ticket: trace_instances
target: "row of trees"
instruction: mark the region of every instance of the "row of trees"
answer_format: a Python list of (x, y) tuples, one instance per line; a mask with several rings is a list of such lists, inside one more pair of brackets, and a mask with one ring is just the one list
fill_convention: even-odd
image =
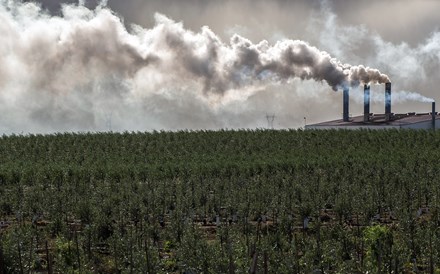
[(165, 273), (186, 271), (190, 273), (291, 273), (319, 271), (323, 273), (389, 272), (418, 271), (435, 273), (440, 267), (438, 151), (440, 134), (432, 131), (291, 131), (160, 132), (150, 133), (63, 134), (48, 136), (5, 136), (0, 139), (0, 264), (5, 272), (49, 271), (54, 272), (98, 272)]

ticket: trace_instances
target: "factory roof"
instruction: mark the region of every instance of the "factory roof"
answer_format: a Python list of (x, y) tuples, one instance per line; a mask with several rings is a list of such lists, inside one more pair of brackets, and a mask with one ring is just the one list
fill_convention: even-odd
[[(432, 121), (431, 113), (407, 113), (403, 114), (392, 114), (391, 119), (387, 121), (385, 114), (370, 114), (370, 119), (368, 122), (364, 122), (364, 116), (359, 116), (351, 117), (348, 122), (341, 119), (329, 121), (308, 125), (308, 127), (344, 127), (355, 126), (357, 127), (362, 126), (371, 127), (378, 126), (382, 127), (386, 126), (395, 127), (400, 127), (406, 125), (414, 124), (422, 122)], [(440, 119), (440, 115), (437, 114), (435, 119), (438, 120)]]

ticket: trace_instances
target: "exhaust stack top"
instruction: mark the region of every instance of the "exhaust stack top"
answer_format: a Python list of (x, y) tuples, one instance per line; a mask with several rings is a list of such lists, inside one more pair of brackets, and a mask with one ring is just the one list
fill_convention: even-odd
[(391, 83), (389, 82), (385, 84), (385, 119), (386, 121), (390, 121), (391, 119)]
[(344, 122), (348, 122), (349, 120), (349, 89), (348, 87), (344, 87), (343, 90), (343, 120)]
[(364, 119), (363, 119), (365, 123), (368, 122), (369, 122), (370, 118), (370, 86), (366, 85), (364, 85)]

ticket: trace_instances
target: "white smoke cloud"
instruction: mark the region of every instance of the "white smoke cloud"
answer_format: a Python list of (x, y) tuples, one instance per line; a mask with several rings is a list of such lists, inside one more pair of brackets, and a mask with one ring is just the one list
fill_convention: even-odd
[[(424, 96), (419, 93), (410, 91), (400, 90), (396, 90), (398, 91), (393, 90), (391, 98), (392, 104), (396, 104), (414, 101), (415, 102), (425, 103), (429, 103), (434, 102), (435, 99)], [(364, 91), (363, 87), (359, 86), (352, 90), (350, 94), (350, 98), (359, 104), (364, 104)], [(380, 104), (384, 102), (384, 92), (374, 92), (370, 94), (369, 98), (372, 103)]]
[(393, 92), (392, 97), (394, 102), (400, 103), (401, 102), (414, 101), (426, 103), (434, 102), (434, 99), (422, 95), (416, 92), (404, 91), (403, 90), (401, 91)]
[[(415, 46), (411, 46), (407, 43), (403, 42), (397, 44), (386, 41), (375, 32), (367, 29), (364, 25), (354, 26), (339, 25), (337, 16), (332, 11), (328, 1), (323, 1), (320, 10), (315, 14), (313, 22), (309, 27), (311, 31), (318, 33), (315, 38), (317, 46), (330, 52), (337, 58), (344, 58), (348, 61), (354, 63), (361, 62), (380, 69), (382, 71), (386, 71), (393, 83), (392, 88), (392, 105), (402, 106), (403, 112), (412, 111), (414, 106), (411, 102), (427, 103), (434, 101), (435, 94), (439, 83), (436, 73), (440, 68), (440, 32), (434, 32), (424, 41)], [(350, 97), (357, 105), (351, 106), (351, 111), (360, 113), (363, 108), (359, 105), (364, 103), (363, 86), (356, 86), (351, 90)], [(377, 105), (384, 105), (384, 86), (372, 85), (373, 91), (370, 97), (371, 101)], [(418, 90), (420, 93), (408, 90)], [(426, 96), (421, 94), (431, 95)]]
[[(328, 89), (337, 89), (342, 85), (357, 86), (362, 83), (383, 83), (389, 81), (388, 76), (375, 69), (360, 65), (353, 66), (342, 63), (328, 53), (299, 40), (284, 39), (272, 44), (266, 41), (255, 43), (236, 34), (226, 43), (207, 27), (195, 32), (185, 29), (182, 23), (177, 23), (163, 15), (157, 14), (155, 26), (149, 29), (134, 25), (130, 32), (125, 28), (123, 20), (102, 3), (95, 11), (80, 5), (63, 5), (62, 17), (52, 16), (46, 13), (36, 4), (0, 0), (0, 54), (0, 107), (3, 114), (0, 118), (0, 132), (44, 132), (82, 130), (104, 130), (110, 116), (113, 130), (139, 130), (193, 128), (256, 127), (264, 126), (263, 114), (269, 111), (286, 113), (277, 117), (281, 127), (298, 125), (305, 113), (294, 113), (306, 102), (314, 102), (318, 96), (321, 104), (326, 104), (335, 113), (338, 108), (334, 103), (335, 97)], [(419, 60), (410, 47), (397, 48), (376, 36), (371, 43), (383, 62), (374, 61), (369, 64), (388, 69), (396, 75), (395, 70), (389, 67), (385, 60), (407, 54), (408, 61), (402, 61), (402, 67)], [(363, 44), (365, 29), (343, 28), (344, 44), (348, 45), (350, 40)], [(342, 60), (346, 52), (352, 61), (356, 47), (330, 47), (327, 50)], [(336, 37), (340, 28), (330, 10), (323, 9), (325, 26), (333, 28)], [(435, 36), (417, 51), (429, 56), (439, 46)], [(327, 44), (333, 35), (321, 35)], [(303, 81), (312, 79), (318, 82)], [(411, 98), (408, 94), (401, 97)]]

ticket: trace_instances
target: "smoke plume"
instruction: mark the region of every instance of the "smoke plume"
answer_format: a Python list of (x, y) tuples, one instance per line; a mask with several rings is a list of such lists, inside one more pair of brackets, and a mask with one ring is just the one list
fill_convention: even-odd
[[(424, 96), (419, 93), (410, 91), (400, 90), (392, 91), (391, 99), (393, 104), (395, 103), (416, 102), (425, 103), (429, 103), (434, 102), (435, 99)], [(359, 104), (363, 104), (364, 100), (364, 92), (363, 88), (358, 87), (353, 90), (354, 91), (350, 96), (355, 102)], [(369, 100), (374, 103), (378, 103), (380, 104), (384, 102), (384, 96), (383, 92), (375, 92), (370, 94)]]
[(49, 17), (41, 12), (34, 4), (14, 4), (8, 3), (2, 15), (8, 21), (4, 31), (9, 34), (5, 41), (13, 44), (12, 55), (30, 71), (36, 72), (33, 76), (33, 84), (38, 88), (47, 88), (53, 91), (68, 91), (71, 86), (83, 83), (88, 78), (83, 75), (72, 75), (71, 72), (90, 72), (95, 78), (115, 74), (131, 79), (143, 68), (153, 63), (159, 73), (166, 71), (184, 80), (201, 82), (205, 91), (219, 93), (251, 85), (255, 82), (276, 81), (286, 81), (296, 77), (306, 80), (324, 81), (335, 90), (343, 85), (357, 86), (361, 83), (383, 83), (389, 81), (388, 76), (368, 67), (344, 64), (322, 51), (301, 40), (282, 40), (271, 46), (266, 40), (254, 45), (250, 40), (234, 34), (229, 43), (225, 43), (207, 27), (196, 33), (185, 29), (182, 23), (177, 23), (161, 14), (155, 14), (156, 23), (153, 29), (138, 28), (136, 33), (129, 33), (119, 18), (108, 9), (102, 6), (93, 11), (84, 7), (65, 6), (62, 17)]
[(434, 99), (432, 98), (427, 97), (415, 92), (405, 91), (399, 91), (393, 93), (393, 100), (396, 102), (415, 101), (419, 102), (428, 103), (434, 102)]
[[(276, 42), (262, 41), (256, 44), (236, 33), (226, 43), (207, 26), (196, 32), (186, 29), (183, 25), (157, 12), (154, 26), (148, 29), (134, 24), (128, 31), (123, 19), (103, 4), (92, 10), (82, 5), (64, 5), (59, 16), (50, 15), (37, 4), (0, 0), (0, 57), (0, 106), (4, 114), (0, 119), (0, 132), (33, 131), (100, 130), (112, 123), (115, 130), (134, 129), (216, 128), (232, 126), (254, 126), (249, 113), (241, 116), (243, 123), (233, 123), (230, 116), (243, 114), (236, 109), (243, 108), (243, 101), (253, 102), (255, 109), (261, 102), (255, 96), (269, 90), (277, 90), (276, 85), (296, 84), (298, 80), (311, 80), (327, 84), (333, 91), (345, 86), (357, 87), (361, 84), (381, 84), (390, 81), (389, 77), (376, 69), (361, 65), (356, 66), (343, 63), (326, 52), (301, 40), (282, 39)], [(295, 91), (297, 95), (312, 96), (314, 87), (306, 95), (300, 90)]]

